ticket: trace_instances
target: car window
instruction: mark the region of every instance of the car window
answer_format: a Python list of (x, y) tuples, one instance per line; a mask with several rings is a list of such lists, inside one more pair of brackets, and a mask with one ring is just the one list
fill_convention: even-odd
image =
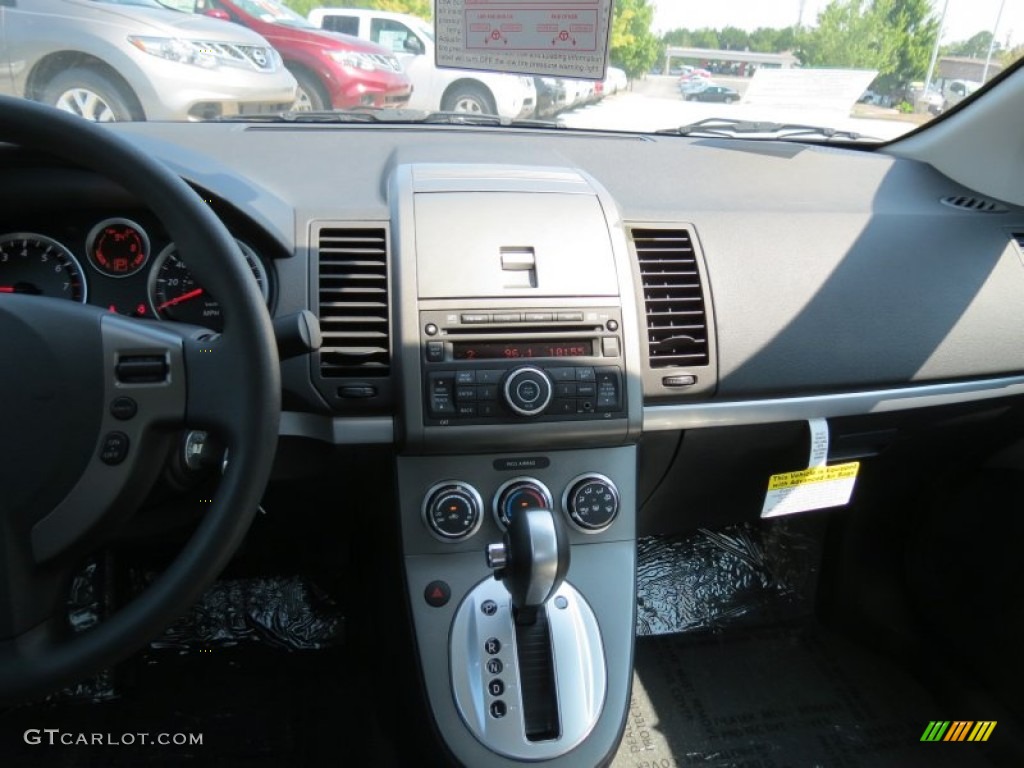
[(359, 17), (330, 14), (325, 16), (323, 20), (322, 28), (328, 30), (356, 36), (359, 34)]
[(412, 34), (411, 30), (404, 24), (390, 19), (380, 18), (373, 18), (371, 22), (370, 35), (371, 40), (395, 52), (406, 51), (405, 42)]

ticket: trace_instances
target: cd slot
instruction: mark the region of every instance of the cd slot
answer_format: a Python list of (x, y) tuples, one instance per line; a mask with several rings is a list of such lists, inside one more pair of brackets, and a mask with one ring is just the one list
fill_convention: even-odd
[(599, 324), (565, 324), (559, 325), (502, 326), (498, 327), (492, 325), (476, 327), (466, 326), (448, 327), (444, 329), (446, 334), (450, 338), (468, 336), (485, 336), (506, 337), (511, 334), (535, 336), (540, 337), (563, 336), (569, 333), (591, 334), (603, 332), (604, 328)]

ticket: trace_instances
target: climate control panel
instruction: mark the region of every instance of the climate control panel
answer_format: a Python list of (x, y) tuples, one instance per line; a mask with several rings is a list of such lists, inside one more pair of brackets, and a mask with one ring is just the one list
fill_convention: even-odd
[[(481, 527), (483, 520), (483, 504), (480, 492), (472, 485), (462, 480), (447, 480), (432, 485), (424, 495), (421, 507), (421, 516), (424, 525), (435, 538), (447, 542), (460, 542), (473, 536)], [(583, 533), (593, 534), (607, 530), (615, 521), (620, 510), (619, 490), (606, 475), (589, 472), (573, 478), (566, 486), (561, 496), (561, 511), (573, 528)], [(491, 508), (495, 522), (500, 530), (505, 530), (514, 516), (527, 509), (539, 508), (556, 510), (551, 492), (544, 483), (532, 477), (523, 476), (504, 481), (493, 493)]]

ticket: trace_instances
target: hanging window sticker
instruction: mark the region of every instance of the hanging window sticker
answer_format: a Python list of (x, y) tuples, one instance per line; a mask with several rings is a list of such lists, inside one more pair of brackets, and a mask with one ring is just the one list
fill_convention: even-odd
[(846, 505), (849, 501), (856, 481), (860, 464), (855, 461), (827, 466), (829, 439), (828, 425), (825, 419), (816, 418), (808, 421), (810, 433), (810, 452), (807, 469), (771, 475), (761, 515), (763, 519), (807, 511)]
[(436, 64), (440, 67), (475, 69), (582, 79), (604, 79), (606, 71), (612, 0), (554, 0), (546, 3), (529, 0), (436, 0), (435, 10), (436, 48)]

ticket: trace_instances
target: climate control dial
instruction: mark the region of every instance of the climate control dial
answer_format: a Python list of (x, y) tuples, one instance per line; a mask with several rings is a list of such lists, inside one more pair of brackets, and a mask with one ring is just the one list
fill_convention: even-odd
[(452, 480), (439, 483), (431, 487), (425, 495), (422, 507), (423, 521), (432, 535), (443, 541), (461, 541), (473, 535), (481, 526), (483, 505), (479, 493), (470, 485), (464, 482)]
[(513, 516), (520, 511), (532, 508), (551, 509), (552, 501), (551, 494), (543, 484), (532, 478), (523, 477), (512, 479), (500, 486), (494, 497), (493, 506), (493, 512), (496, 520), (502, 528), (507, 528)]
[(587, 533), (596, 533), (607, 529), (614, 521), (619, 511), (620, 503), (618, 490), (610, 479), (600, 474), (588, 473), (573, 479), (568, 486), (563, 499), (563, 505), (573, 525), (580, 530)]
[(524, 366), (513, 370), (506, 377), (503, 388), (504, 399), (509, 408), (514, 412), (523, 416), (535, 416), (541, 414), (551, 402), (553, 389), (551, 380), (545, 372), (532, 366)]

